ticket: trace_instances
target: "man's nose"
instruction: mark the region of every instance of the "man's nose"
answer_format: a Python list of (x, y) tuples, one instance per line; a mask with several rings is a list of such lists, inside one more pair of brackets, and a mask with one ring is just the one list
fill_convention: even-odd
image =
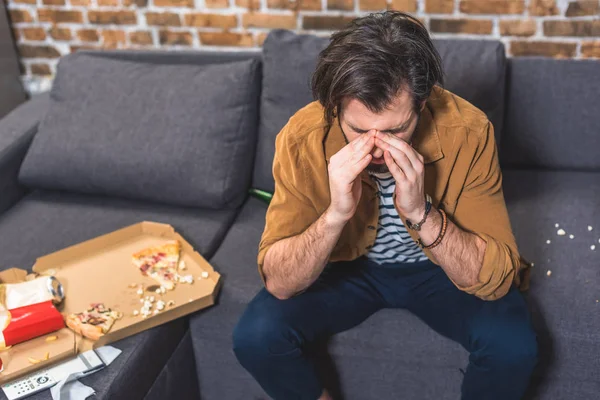
[[(371, 154), (373, 157), (374, 158), (379, 158), (383, 157), (383, 150), (376, 146), (374, 146), (371, 152)], [(376, 130), (369, 131), (369, 133), (377, 134), (375, 133), (377, 132)]]

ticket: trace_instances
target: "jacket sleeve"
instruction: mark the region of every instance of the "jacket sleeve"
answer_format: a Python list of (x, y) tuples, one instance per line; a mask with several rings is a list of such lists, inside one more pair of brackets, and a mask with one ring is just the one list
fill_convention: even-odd
[(314, 222), (318, 217), (317, 213), (311, 202), (305, 195), (308, 191), (308, 179), (303, 162), (305, 158), (302, 153), (303, 149), (298, 144), (293, 134), (291, 125), (289, 122), (277, 136), (275, 144), (275, 153), (272, 170), (275, 184), (274, 193), (266, 214), (265, 223), (265, 228), (260, 241), (257, 260), (259, 273), (264, 285), (266, 281), (263, 271), (263, 266), (266, 253), (272, 245), (280, 240), (300, 234)]
[(520, 257), (512, 230), (504, 198), (502, 186), (502, 174), (500, 168), (493, 126), (488, 122), (481, 137), (463, 189), (460, 196), (452, 220), (461, 228), (477, 235), (487, 243), (477, 283), (469, 287), (458, 287), (465, 292), (475, 295), (485, 300), (492, 300), (499, 299), (507, 293), (519, 272), (520, 264)]

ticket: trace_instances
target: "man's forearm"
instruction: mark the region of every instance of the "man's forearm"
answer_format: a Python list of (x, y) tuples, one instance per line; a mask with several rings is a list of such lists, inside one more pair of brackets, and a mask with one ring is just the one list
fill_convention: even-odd
[(263, 269), (266, 279), (267, 290), (280, 299), (286, 299), (306, 289), (319, 277), (328, 261), (330, 255), (339, 238), (345, 223), (339, 221), (327, 211), (302, 233), (275, 243), (268, 251), (265, 257)]
[[(433, 255), (449, 277), (458, 285), (462, 287), (468, 287), (477, 283), (479, 273), (482, 267), (486, 243), (482, 239), (473, 233), (462, 230), (447, 217), (447, 228), (445, 236), (439, 245), (430, 250)], [(419, 232), (421, 239), (426, 246), (433, 243), (439, 234), (442, 224), (442, 218), (439, 212), (433, 206), (426, 221)]]

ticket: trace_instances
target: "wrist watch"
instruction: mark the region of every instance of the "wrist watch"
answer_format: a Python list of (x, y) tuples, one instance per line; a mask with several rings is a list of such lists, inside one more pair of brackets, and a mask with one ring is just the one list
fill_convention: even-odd
[(422, 220), (417, 223), (413, 224), (410, 220), (406, 219), (406, 224), (408, 228), (416, 231), (420, 231), (422, 226), (425, 222), (430, 211), (431, 210), (432, 200), (431, 196), (428, 194), (426, 194), (426, 199), (425, 212)]

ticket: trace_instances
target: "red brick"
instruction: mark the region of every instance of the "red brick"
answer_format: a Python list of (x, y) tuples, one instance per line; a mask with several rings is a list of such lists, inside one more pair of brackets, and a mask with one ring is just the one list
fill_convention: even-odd
[(558, 15), (558, 9), (555, 0), (530, 0), (530, 4), (529, 9), (530, 15), (537, 16), (543, 16)]
[(53, 26), (49, 31), (50, 36), (55, 40), (62, 41), (68, 41), (72, 39), (72, 34), (70, 29), (68, 28), (60, 28), (62, 27)]
[(21, 36), (19, 31), (17, 31), (19, 30), (14, 28), (12, 29), (11, 30), (15, 43), (19, 41)]
[(30, 11), (24, 10), (15, 9), (11, 9), (7, 11), (9, 12), (9, 17), (12, 23), (22, 23), (33, 22), (33, 18), (29, 12)]
[(114, 49), (123, 47), (126, 42), (126, 35), (124, 31), (120, 30), (104, 30), (101, 32), (102, 40), (102, 47), (106, 49)]
[(99, 36), (97, 30), (93, 29), (81, 29), (76, 32), (78, 39), (83, 42), (98, 42), (99, 40)]
[(531, 19), (525, 20), (520, 20), (500, 20), (500, 24), (499, 26), (501, 35), (506, 36), (531, 36), (535, 34), (537, 29), (537, 25), (535, 21)]
[(493, 22), (490, 20), (455, 19), (430, 19), (430, 28), (431, 32), (440, 33), (454, 33), (477, 34), (492, 34)]
[(97, 0), (98, 7), (99, 6), (106, 6), (115, 7), (120, 5), (119, 2), (119, 0)]
[(600, 41), (597, 41), (593, 42), (583, 42), (581, 46), (581, 53), (583, 57), (592, 58), (600, 58)]
[(402, 11), (406, 12), (413, 13), (417, 11), (417, 0), (392, 0), (389, 9), (398, 11)]
[(88, 11), (88, 18), (90, 23), (95, 24), (105, 24), (128, 25), (137, 25), (137, 17), (134, 11)]
[(161, 30), (159, 33), (159, 38), (160, 44), (165, 45), (178, 45), (191, 46), (193, 43), (193, 35), (189, 32), (180, 32), (165, 30)]
[(146, 18), (147, 24), (153, 26), (180, 26), (181, 24), (180, 18), (178, 14), (165, 12), (165, 13), (148, 12), (145, 14)]
[(274, 29), (278, 28), (285, 29), (295, 29), (297, 26), (296, 15), (276, 15), (261, 13), (248, 13), (243, 15), (243, 26), (246, 28), (265, 28)]
[(160, 7), (190, 7), (190, 8), (194, 7), (194, 0), (154, 0), (154, 5)]
[(425, 13), (436, 13), (449, 14), (453, 13), (454, 7), (454, 0), (425, 0)]
[(266, 32), (259, 32), (255, 38), (255, 42), (257, 46), (261, 46), (262, 47), (268, 35), (268, 33)]
[(51, 69), (49, 65), (44, 63), (34, 63), (36, 64), (31, 64), (31, 74), (33, 75), (42, 76), (46, 76), (51, 75)]
[(190, 26), (198, 27), (202, 27), (225, 28), (223, 29), (233, 28), (237, 27), (237, 17), (234, 15), (208, 14), (202, 13), (195, 13), (193, 14), (185, 14), (184, 19), (185, 25)]
[(554, 20), (544, 21), (543, 25), (544, 29), (544, 36), (600, 36), (600, 19), (595, 20), (578, 20), (560, 21)]
[(90, 0), (70, 0), (70, 4), (72, 5), (83, 6), (89, 6), (90, 4)]
[(38, 18), (40, 22), (66, 23), (83, 23), (83, 18), (82, 13), (79, 11), (53, 10), (54, 9), (38, 9)]
[(147, 7), (148, 1), (149, 0), (123, 0), (123, 5), (127, 7), (130, 6), (135, 6), (139, 8), (143, 8)]
[(522, 14), (525, 7), (524, 0), (461, 0), (459, 6), (461, 12), (469, 14)]
[(338, 30), (343, 28), (354, 19), (354, 17), (346, 16), (303, 16), (303, 28), (309, 30)]
[(21, 31), (23, 37), (28, 40), (37, 41), (42, 41), (46, 39), (46, 33), (44, 29), (39, 27), (29, 27), (27, 28), (22, 28)]
[(598, 16), (600, 13), (600, 1), (596, 0), (582, 0), (570, 2), (566, 11), (566, 16), (570, 17), (594, 15)]
[(227, 46), (246, 47), (250, 47), (254, 45), (254, 43), (252, 35), (247, 33), (241, 34), (237, 33), (225, 32), (200, 32), (199, 34), (201, 43), (204, 45), (217, 46)]
[(385, 0), (359, 0), (359, 9), (362, 11), (382, 11), (387, 9), (387, 1)]
[(238, 7), (241, 7), (246, 8), (250, 10), (259, 10), (261, 6), (260, 1), (261, 0), (236, 0), (235, 3)]
[(18, 46), (19, 55), (24, 58), (59, 58), (60, 54), (57, 49), (51, 46), (43, 45), (28, 45), (22, 44)]
[(322, 10), (322, 5), (321, 0), (297, 0), (293, 2), (289, 0), (267, 0), (267, 7), (274, 9), (285, 9), (298, 11), (301, 10), (319, 11)]
[(153, 44), (153, 40), (152, 35), (150, 31), (136, 31), (134, 32), (130, 32), (129, 35), (129, 39), (132, 44), (141, 45), (151, 45)]
[(338, 10), (347, 11), (354, 10), (354, 0), (327, 0), (327, 9), (330, 10)]
[(66, 4), (65, 0), (43, 0), (43, 4), (46, 5), (58, 5), (56, 6), (64, 5)]
[(95, 50), (93, 51), (101, 50), (101, 47), (92, 45), (73, 45), (71, 46), (70, 47), (70, 52), (73, 53), (74, 53), (81, 50)]
[(35, 0), (12, 0), (11, 2), (19, 4), (37, 4), (37, 1)]
[(569, 58), (574, 57), (577, 45), (574, 43), (550, 42), (538, 41), (512, 41), (510, 44), (510, 53), (514, 56), (540, 56), (560, 58)]
[(205, 0), (205, 4), (207, 8), (228, 8), (229, 6), (229, 0)]

